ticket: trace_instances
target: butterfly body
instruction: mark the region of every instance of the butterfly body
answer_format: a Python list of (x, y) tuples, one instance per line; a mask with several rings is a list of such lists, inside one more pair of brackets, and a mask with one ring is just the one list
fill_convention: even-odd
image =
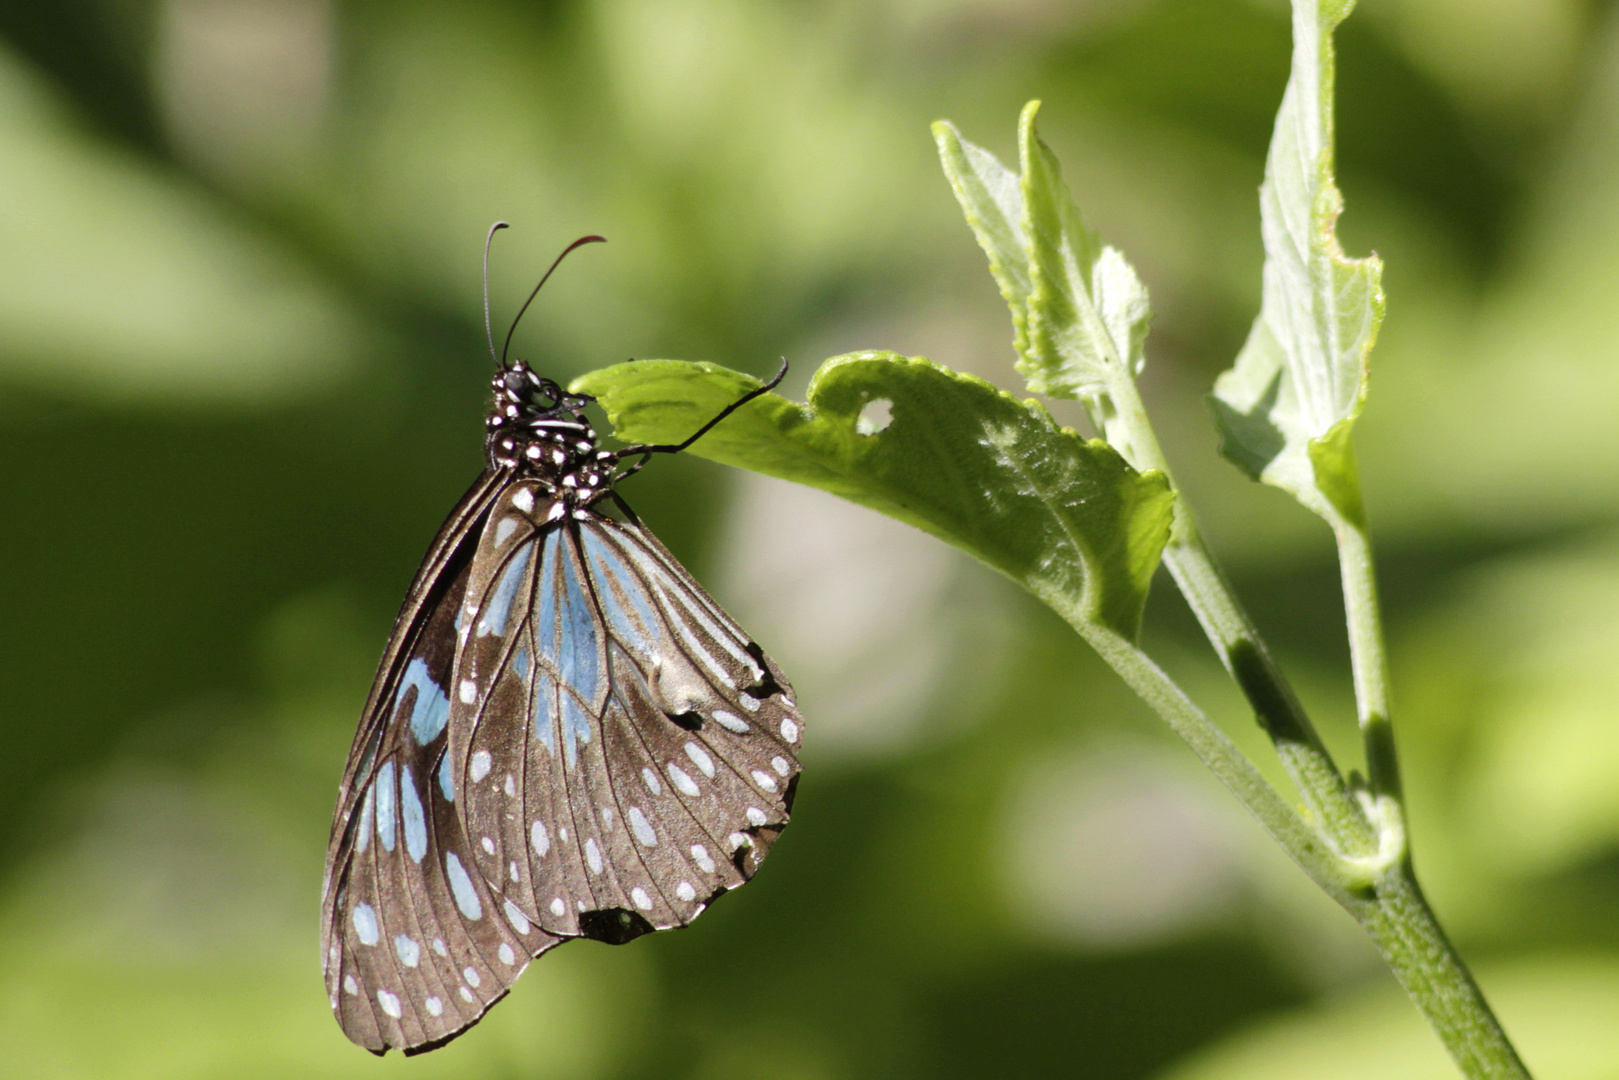
[(323, 901), (323, 954), (330, 1002), (349, 1038), (375, 1052), (431, 1050), (477, 1022), (533, 958), (573, 936), (622, 943), (646, 932), (685, 926), (719, 895), (748, 881), (788, 819), (797, 779), (802, 722), (781, 672), (625, 507), (623, 521), (605, 514), (623, 452), (602, 450), (582, 410), (591, 399), (566, 393), (518, 362), (497, 372), (485, 441), (487, 466), (436, 537), (406, 599), (361, 720), (337, 803)]

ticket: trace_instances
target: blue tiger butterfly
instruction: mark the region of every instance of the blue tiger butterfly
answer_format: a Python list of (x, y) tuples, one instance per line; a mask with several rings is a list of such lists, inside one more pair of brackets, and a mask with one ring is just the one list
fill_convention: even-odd
[[(720, 895), (749, 881), (788, 820), (798, 777), (802, 722), (786, 678), (756, 643), (731, 620), (620, 499), (615, 486), (657, 454), (683, 450), (743, 404), (777, 386), (786, 369), (718, 414), (683, 443), (603, 450), (582, 411), (593, 401), (506, 359), (510, 331), (493, 379), (494, 405), (486, 421), (486, 467), (440, 529), (409, 589), (364, 709), (341, 784), (327, 858), (322, 906), (322, 952), (328, 997), (345, 1035), (370, 1051), (416, 1053), (439, 1047), (477, 1023), (534, 958), (572, 937), (622, 943), (652, 931), (686, 926)], [(592, 235), (563, 250), (519, 312), (519, 319), (562, 259)]]

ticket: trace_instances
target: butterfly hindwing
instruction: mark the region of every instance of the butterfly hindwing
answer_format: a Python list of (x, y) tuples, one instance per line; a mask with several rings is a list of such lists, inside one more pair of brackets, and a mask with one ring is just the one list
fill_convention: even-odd
[(494, 893), (470, 865), (467, 840), (455, 807), (453, 776), (443, 767), (448, 741), (449, 685), (456, 649), (456, 621), (472, 569), (470, 538), (498, 487), (487, 475), (462, 501), (431, 550), (400, 619), (366, 711), (345, 778), (329, 857), (323, 912), (323, 944), (328, 992), (339, 1021), (350, 1038), (376, 1053), (399, 1047), (411, 1053), (441, 1044), (473, 1024), (503, 995), (530, 959), (557, 943)]
[(780, 673), (645, 530), (598, 515), (554, 521), (550, 505), (521, 490), (504, 494), (489, 517), (464, 606), (463, 641), (452, 708), (450, 753), (465, 790), (461, 807), (480, 872), (548, 933), (618, 940), (687, 923), (715, 896), (748, 880), (786, 820), (798, 767), (795, 754), (801, 723)]
[(799, 768), (795, 755), (803, 725), (781, 672), (644, 527), (602, 519), (584, 528), (584, 542), (621, 656), (640, 676), (638, 680), (615, 667), (615, 685), (639, 692), (671, 723), (638, 728), (661, 781), (719, 849), (709, 854), (732, 862), (745, 879), (751, 876), (788, 817)]

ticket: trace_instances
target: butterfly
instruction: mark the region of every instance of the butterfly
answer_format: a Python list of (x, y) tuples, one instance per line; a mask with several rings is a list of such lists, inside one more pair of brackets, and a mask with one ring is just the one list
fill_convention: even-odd
[[(485, 437), (486, 467), (440, 529), (410, 587), (364, 708), (341, 784), (327, 857), (322, 906), (322, 951), (328, 999), (346, 1036), (379, 1055), (394, 1047), (413, 1055), (443, 1045), (479, 1021), (533, 959), (572, 937), (622, 943), (648, 932), (685, 926), (719, 896), (749, 881), (789, 818), (798, 778), (803, 723), (785, 676), (759, 646), (729, 618), (618, 496), (615, 486), (657, 454), (682, 450), (746, 402), (776, 386), (784, 373), (730, 405), (683, 443), (603, 450), (583, 410), (595, 399), (566, 391), (501, 350)], [(530, 295), (529, 303), (567, 253), (600, 237), (585, 237), (566, 248)]]

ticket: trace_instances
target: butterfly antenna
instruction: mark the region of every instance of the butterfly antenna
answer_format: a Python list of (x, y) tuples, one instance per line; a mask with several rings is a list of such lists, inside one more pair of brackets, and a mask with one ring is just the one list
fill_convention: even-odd
[(489, 255), (493, 237), (497, 231), (509, 227), (508, 223), (498, 220), (491, 227), (487, 235), (483, 255), (483, 303), (486, 333), (491, 356), (499, 364), (500, 360), (495, 351), (492, 333), (489, 288)]
[(662, 453), (678, 453), (688, 448), (742, 406), (772, 390), (781, 383), (788, 370), (788, 361), (782, 356), (781, 368), (769, 381), (748, 392), (727, 406), (683, 442), (676, 444), (639, 445), (622, 448), (614, 453), (616, 460), (641, 454), (641, 459), (618, 476), (615, 481), (627, 479), (647, 464), (653, 454)]
[(576, 240), (563, 250), (542, 277), (518, 312), (509, 329), (499, 357), (499, 363), (504, 369), (511, 339), (519, 322), (538, 293), (566, 256), (576, 249), (588, 243), (606, 242), (606, 238), (598, 235), (587, 235)]

